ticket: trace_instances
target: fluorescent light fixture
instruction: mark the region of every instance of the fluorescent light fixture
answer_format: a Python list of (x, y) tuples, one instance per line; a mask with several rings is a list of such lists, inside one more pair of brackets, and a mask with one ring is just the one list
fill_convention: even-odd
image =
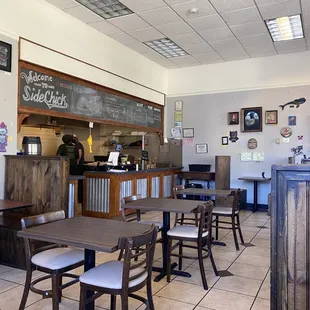
[(134, 13), (133, 12), (120, 2), (117, 0), (75, 0), (93, 12), (102, 17), (105, 19), (108, 19), (122, 16), (130, 14)]
[(167, 58), (178, 57), (188, 55), (188, 54), (172, 41), (168, 38), (164, 38), (160, 39), (146, 42), (143, 43), (146, 45), (157, 52), (163, 56)]
[(295, 15), (291, 16), (281, 17), (280, 18), (268, 20), (265, 21), (274, 42), (297, 39), (299, 38), (303, 38), (304, 36), (301, 19), (301, 15)]

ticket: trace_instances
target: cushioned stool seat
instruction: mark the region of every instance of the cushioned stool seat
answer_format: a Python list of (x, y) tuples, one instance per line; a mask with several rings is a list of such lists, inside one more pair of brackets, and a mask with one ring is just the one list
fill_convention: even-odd
[[(198, 227), (190, 225), (179, 225), (174, 227), (167, 232), (168, 236), (186, 238), (198, 238)], [(202, 237), (206, 237), (208, 234), (208, 232), (204, 232), (202, 235)]]
[[(112, 289), (121, 289), (122, 287), (123, 262), (119, 261), (109, 261), (89, 270), (80, 276), (80, 282), (90, 285)], [(136, 268), (131, 271), (129, 276), (131, 277), (140, 273), (141, 272), (146, 271), (142, 275), (135, 279), (129, 282), (129, 287), (135, 286), (141, 283), (146, 280), (148, 275), (147, 271), (143, 268)]]
[[(219, 214), (228, 215), (232, 215), (233, 211), (231, 207), (222, 207), (218, 206), (220, 207), (214, 207), (213, 210), (213, 215), (218, 215), (216, 214), (221, 215)], [(239, 212), (240, 211), (235, 211), (235, 214), (238, 214)]]
[(61, 248), (55, 248), (43, 251), (36, 254), (31, 258), (31, 262), (36, 265), (41, 267), (46, 268), (53, 270), (61, 269), (66, 267), (72, 265), (76, 264), (84, 260), (84, 251), (76, 249), (60, 247)]
[(142, 220), (138, 222), (138, 223), (150, 225), (154, 224), (158, 229), (159, 230), (163, 228), (163, 224), (162, 222), (152, 221), (146, 221)]

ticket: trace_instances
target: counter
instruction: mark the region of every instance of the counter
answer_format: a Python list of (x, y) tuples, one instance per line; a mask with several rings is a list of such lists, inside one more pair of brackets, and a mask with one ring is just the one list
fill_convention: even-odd
[(143, 198), (151, 197), (154, 198), (166, 198), (173, 197), (173, 189), (174, 185), (182, 168), (180, 167), (175, 167), (171, 168), (158, 168), (138, 171), (120, 172), (102, 172), (98, 171), (92, 172), (85, 172), (84, 175), (85, 176), (83, 190), (83, 216), (89, 216), (106, 218), (110, 218), (121, 215), (121, 199), (127, 196), (131, 196), (137, 194), (141, 194)]

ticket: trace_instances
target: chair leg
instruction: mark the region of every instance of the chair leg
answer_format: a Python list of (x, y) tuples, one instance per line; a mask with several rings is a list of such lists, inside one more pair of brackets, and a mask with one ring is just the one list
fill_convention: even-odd
[(147, 281), (147, 297), (149, 310), (155, 310), (153, 299), (152, 290), (152, 280), (150, 277)]
[(218, 240), (219, 240), (219, 226), (218, 228), (219, 224), (219, 218), (220, 217), (216, 216), (216, 222), (215, 220), (216, 229), (215, 233), (216, 233), (215, 239)]
[(121, 310), (129, 310), (128, 295), (129, 294), (122, 294), (121, 297)]
[(110, 300), (110, 310), (116, 310), (116, 296), (115, 295), (111, 295)]
[(61, 274), (58, 278), (58, 291), (57, 289), (58, 295), (58, 301), (61, 302), (62, 296), (62, 290), (61, 288), (63, 281), (62, 282), (63, 278)]
[(85, 310), (86, 304), (86, 295), (87, 291), (86, 288), (85, 288), (82, 286), (80, 286), (80, 297), (79, 306), (79, 310)]
[(167, 282), (170, 282), (171, 280), (171, 253), (172, 243), (172, 239), (169, 238), (168, 241), (168, 247), (167, 252), (168, 252), (167, 269)]
[(237, 216), (237, 222), (239, 234), (241, 242), (242, 245), (244, 242), (243, 235), (241, 229), (240, 221), (239, 214)]
[(208, 287), (205, 273), (203, 261), (203, 257), (202, 244), (201, 245), (198, 241), (197, 245), (198, 253), (198, 258), (200, 270), (203, 286), (205, 290), (208, 290)]
[(52, 275), (52, 310), (59, 310), (59, 299), (58, 292), (59, 286), (58, 288), (59, 282), (59, 275)]
[(32, 276), (32, 269), (31, 267), (27, 267), (27, 271), (25, 283), (23, 295), (21, 301), (19, 308), (19, 310), (24, 310), (25, 308), (29, 293), (30, 287)]
[(183, 265), (182, 267), (183, 258), (182, 260), (183, 250), (183, 241), (179, 241), (179, 253), (178, 264), (178, 268), (181, 272)]
[(240, 251), (239, 250), (239, 245), (237, 236), (236, 227), (235, 221), (235, 217), (233, 217), (231, 218), (232, 222), (232, 228), (234, 239), (236, 250)]
[(210, 242), (208, 242), (208, 251), (210, 259), (215, 275), (218, 276), (218, 273), (216, 265), (214, 259), (211, 247)]

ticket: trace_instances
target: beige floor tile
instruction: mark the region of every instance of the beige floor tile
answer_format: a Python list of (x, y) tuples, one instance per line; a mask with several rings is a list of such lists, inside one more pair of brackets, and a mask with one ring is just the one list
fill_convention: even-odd
[(270, 286), (269, 281), (265, 281), (262, 286), (259, 292), (258, 297), (263, 299), (267, 299), (270, 300)]
[(214, 309), (208, 308), (206, 308), (204, 307), (199, 306), (194, 309), (196, 310), (212, 310)]
[(251, 296), (256, 296), (262, 283), (262, 281), (235, 276), (229, 276), (231, 277), (226, 277), (220, 278), (220, 279), (214, 286), (215, 288), (225, 290), (236, 293), (243, 294)]
[(254, 247), (247, 247), (244, 251), (243, 253), (245, 254), (249, 254), (259, 256), (270, 257), (270, 249), (265, 247), (262, 247), (256, 246)]
[[(95, 301), (95, 305), (102, 308), (106, 309), (110, 309), (110, 295), (103, 295)], [(135, 310), (139, 308), (142, 304), (142, 302), (136, 299), (130, 298), (129, 299), (129, 310)], [(120, 296), (117, 296), (116, 301), (116, 310), (120, 310), (121, 308), (121, 300)], [(137, 292), (136, 294), (146, 298), (146, 295), (140, 292)]]
[(270, 301), (268, 300), (257, 298), (254, 303), (253, 308), (252, 306), (251, 310), (270, 310)]
[[(152, 294), (154, 295), (164, 287), (167, 285), (168, 285), (168, 283), (165, 278), (158, 282), (155, 282), (154, 279), (156, 277), (153, 277), (152, 280)], [(146, 295), (146, 286), (142, 288), (139, 292), (145, 293)]]
[[(25, 270), (17, 269), (13, 269), (9, 271), (1, 274), (0, 273), (0, 278), (3, 280), (5, 280), (20, 284), (24, 284), (25, 282), (26, 272)], [(32, 279), (35, 279), (46, 274), (43, 273), (38, 271), (34, 271), (32, 274)]]
[(263, 239), (256, 237), (252, 240), (252, 242), (251, 243), (257, 246), (270, 248), (270, 239)]
[(212, 250), (214, 258), (215, 261), (220, 260), (226, 261), (228, 262), (232, 262), (236, 260), (237, 258), (241, 253), (241, 251), (239, 252), (233, 251), (235, 252), (230, 252), (223, 250), (217, 249), (213, 249), (215, 250)]
[(234, 293), (213, 288), (206, 296), (199, 305), (203, 307), (210, 307), (215, 310), (249, 310), (254, 300), (254, 297)]
[[(219, 259), (218, 259), (214, 261), (218, 270), (226, 270), (231, 264), (232, 263), (228, 261), (224, 261)], [(204, 261), (204, 269), (206, 270), (213, 271), (213, 268), (211, 262), (209, 258), (205, 258)], [(190, 266), (190, 267), (195, 268), (199, 268), (199, 264), (198, 260), (191, 265)]]
[(1, 274), (8, 271), (12, 270), (13, 268), (8, 266), (2, 265), (0, 265), (0, 274)]
[(237, 276), (263, 281), (269, 269), (268, 267), (258, 267), (258, 266), (242, 264), (238, 263), (234, 263), (229, 269), (230, 272)]
[[(194, 309), (194, 306), (190, 304), (181, 302), (174, 300), (169, 299), (162, 297), (154, 296), (153, 299), (155, 309), (162, 310), (190, 310)], [(146, 306), (142, 305), (139, 309), (140, 310), (144, 310)]]
[[(184, 270), (192, 275), (191, 276), (190, 278), (179, 276), (178, 275), (175, 279), (175, 281), (185, 282), (187, 283), (196, 284), (202, 286), (202, 283), (200, 269), (196, 268), (188, 267), (188, 268)], [(207, 280), (208, 287), (210, 288), (218, 281), (220, 277), (216, 276), (213, 271), (211, 271), (205, 270), (205, 273)]]
[(79, 301), (80, 297), (80, 284), (78, 283), (75, 284), (63, 290), (63, 296), (74, 300)]
[(96, 255), (96, 264), (101, 264), (105, 262), (113, 260), (117, 260), (119, 255), (119, 251), (115, 251), (117, 252), (111, 253), (97, 252)]
[(270, 265), (270, 258), (256, 255), (249, 254), (243, 253), (238, 257), (239, 258), (235, 261), (238, 263), (251, 265), (263, 267), (269, 267)]
[(11, 282), (3, 280), (0, 279), (0, 293), (2, 293), (15, 287), (19, 285), (16, 283)]
[[(24, 286), (20, 285), (19, 285), (5, 292), (0, 295), (0, 309), (11, 310), (16, 310), (19, 308), (19, 304), (20, 304), (24, 289)], [(36, 302), (42, 298), (40, 295), (33, 293), (30, 290), (28, 297), (26, 305), (26, 307)]]
[(156, 294), (156, 296), (167, 297), (165, 298), (176, 300), (183, 302), (188, 303), (195, 305), (205, 296), (206, 292), (203, 288), (202, 286), (182, 282), (178, 281), (172, 281), (160, 291)]
[[(244, 230), (243, 235), (244, 240), (246, 243), (251, 241), (256, 234), (257, 233), (249, 231), (245, 231)], [(223, 242), (227, 242), (234, 243), (234, 240), (233, 233), (231, 232), (222, 239), (220, 240)], [(241, 241), (238, 233), (237, 232), (237, 236), (239, 244), (241, 243)]]
[[(226, 246), (222, 247), (222, 246), (215, 245), (212, 247), (212, 251), (214, 249), (219, 249), (225, 251), (231, 252), (235, 252), (240, 253), (244, 248), (244, 246), (239, 243), (239, 245), (240, 251), (236, 250), (235, 244), (233, 240), (229, 241), (227, 241), (225, 242)], [(242, 242), (239, 240), (238, 238), (239, 242)]]

